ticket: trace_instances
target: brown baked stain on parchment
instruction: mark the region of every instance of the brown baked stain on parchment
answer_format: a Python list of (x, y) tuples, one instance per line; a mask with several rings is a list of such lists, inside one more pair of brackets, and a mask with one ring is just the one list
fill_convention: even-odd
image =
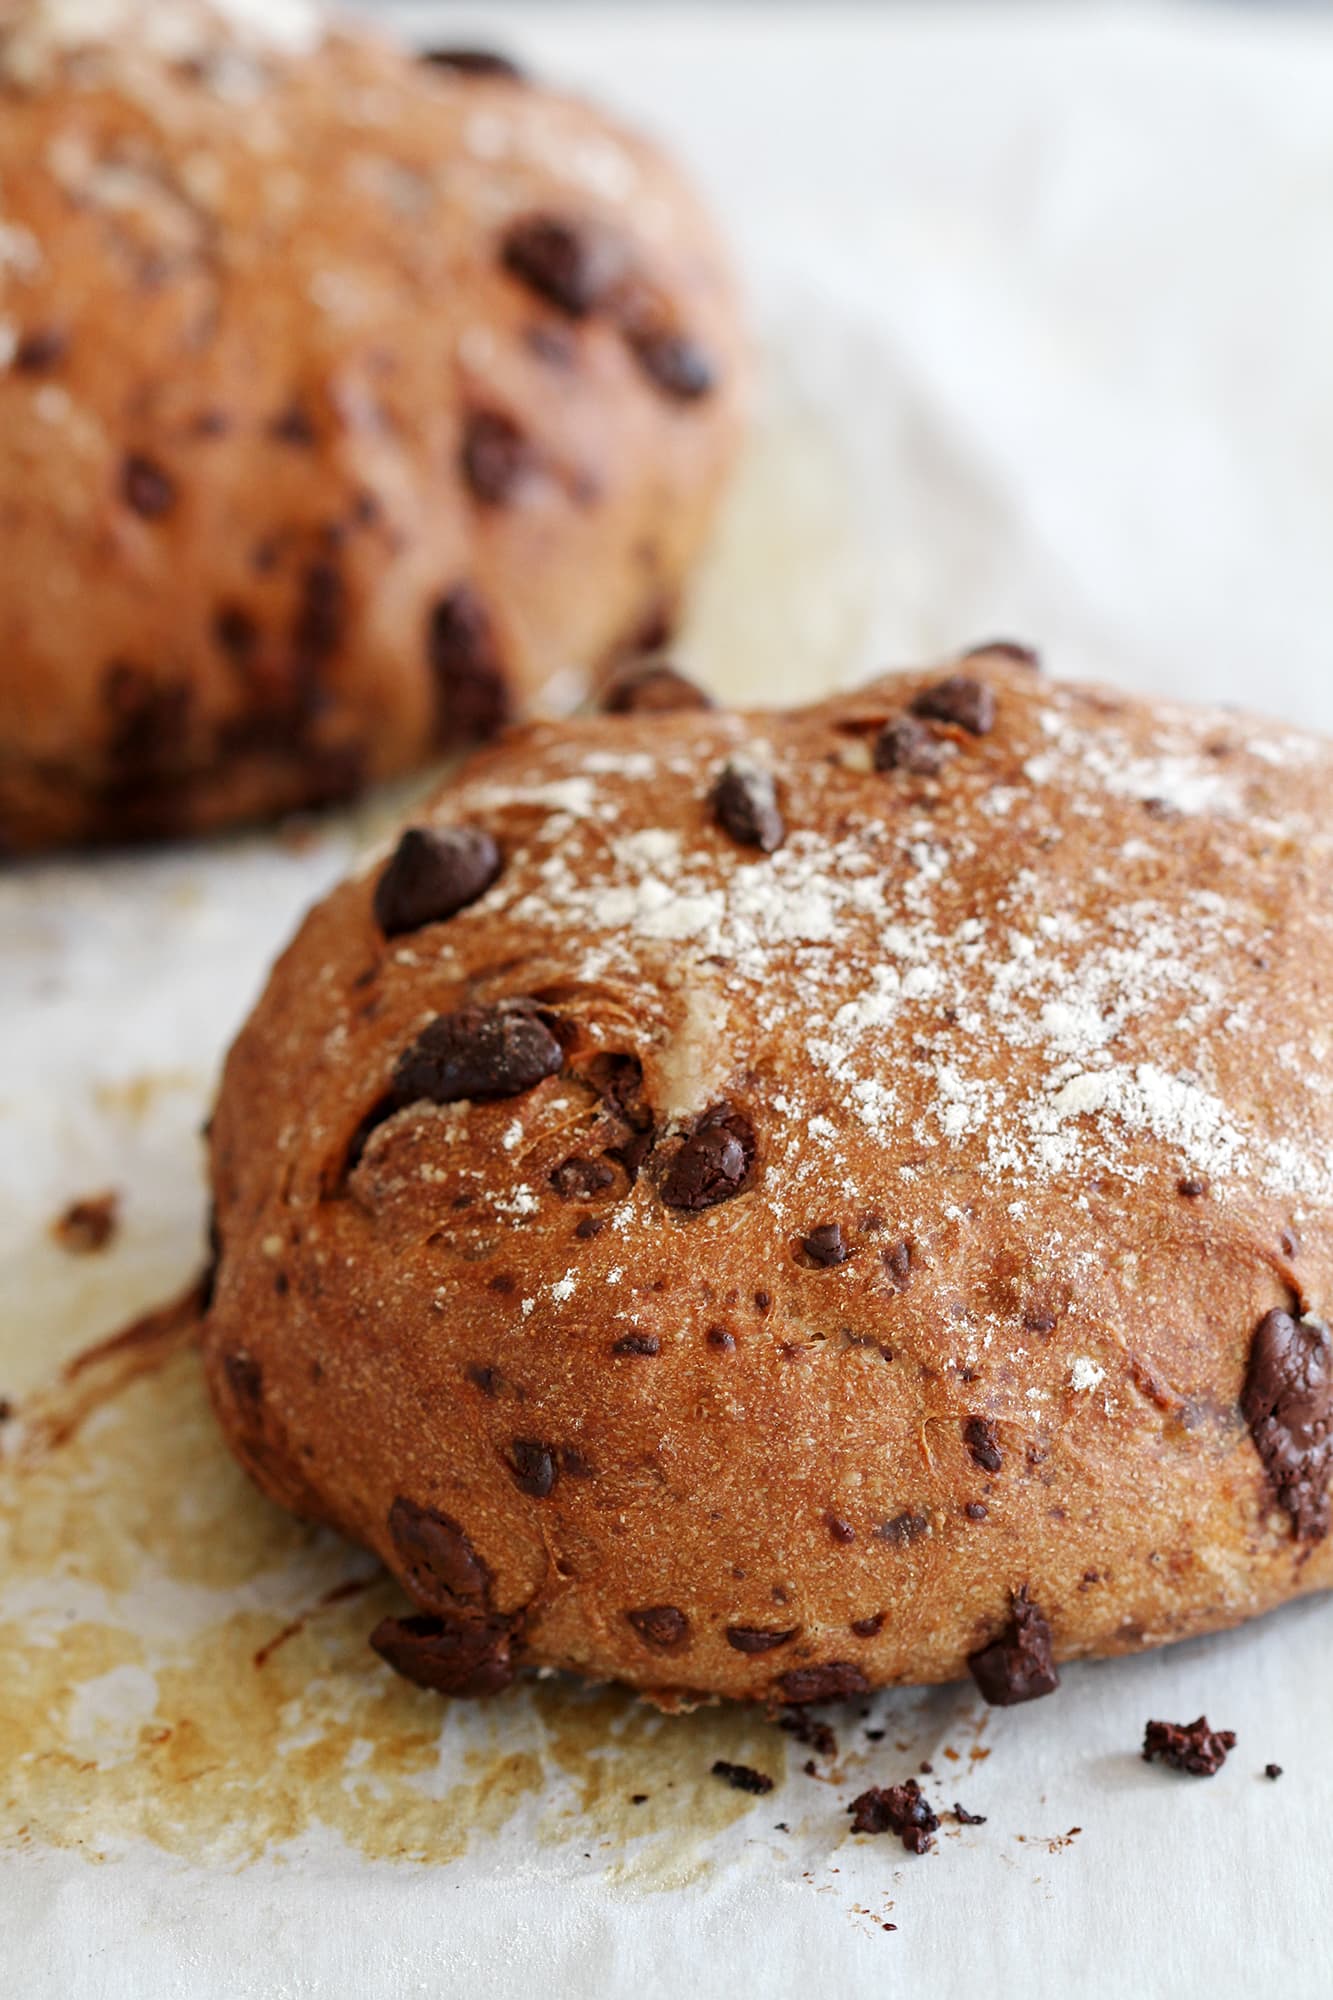
[(605, 1867), (613, 1884), (637, 1891), (680, 1886), (708, 1867), (713, 1840), (756, 1806), (710, 1775), (715, 1758), (756, 1765), (782, 1781), (785, 1740), (759, 1713), (720, 1708), (666, 1717), (619, 1689), (586, 1689), (555, 1679), (529, 1681), (489, 1704), (449, 1703), (399, 1680), (370, 1653), (365, 1635), (382, 1614), (402, 1607), (396, 1587), (363, 1553), (278, 1511), (255, 1492), (222, 1445), (206, 1402), (193, 1343), (193, 1299), (188, 1295), (72, 1365), (58, 1386), (24, 1406), (0, 1456), (0, 1842), (76, 1849), (99, 1861), (144, 1841), (181, 1858), (237, 1867), (320, 1826), (367, 1857), (444, 1864), (506, 1827)]

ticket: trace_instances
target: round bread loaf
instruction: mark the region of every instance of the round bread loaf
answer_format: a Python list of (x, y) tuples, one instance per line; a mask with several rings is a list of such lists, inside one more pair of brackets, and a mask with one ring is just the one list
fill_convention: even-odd
[(211, 1134), (219, 1261), (203, 1351), (227, 1438), (269, 1494), (378, 1551), (419, 1607), (376, 1632), (378, 1649), (417, 1680), (462, 1693), (498, 1688), (525, 1661), (617, 1678), (666, 1700), (719, 1694), (799, 1702), (972, 1674), (993, 1702), (1050, 1692), (1059, 1660), (1138, 1649), (1228, 1624), (1333, 1581), (1328, 1504), (1332, 1202), (1333, 752), (1317, 739), (1245, 718), (1046, 682), (1022, 648), (997, 647), (791, 713), (738, 714), (684, 706), (527, 727), (477, 757), (400, 838), (310, 914), (230, 1056)]
[(707, 217), (662, 156), (585, 105), (535, 87), (500, 61), (463, 50), (416, 62), (367, 33), (322, 28), (301, 4), (172, 0), (0, 0), (0, 845), (22, 850), (64, 841), (166, 835), (337, 798), (495, 728), (509, 713), (567, 710), (610, 657), (661, 632), (710, 520), (737, 438), (745, 369), (731, 277)]

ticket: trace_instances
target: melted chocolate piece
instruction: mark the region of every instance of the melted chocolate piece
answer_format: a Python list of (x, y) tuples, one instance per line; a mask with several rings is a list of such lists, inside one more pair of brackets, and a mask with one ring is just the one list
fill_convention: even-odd
[(660, 1184), (661, 1199), (669, 1206), (692, 1212), (702, 1211), (736, 1195), (743, 1187), (753, 1164), (757, 1145), (752, 1126), (743, 1115), (724, 1102), (712, 1108), (673, 1156)]
[(763, 853), (770, 853), (781, 845), (785, 836), (785, 825), (778, 806), (774, 781), (768, 773), (751, 764), (733, 761), (726, 765), (716, 781), (711, 796), (715, 817), (719, 825), (740, 844), (759, 848)]
[(1011, 1617), (1005, 1632), (969, 1657), (968, 1666), (984, 1699), (993, 1705), (1014, 1705), (1055, 1692), (1060, 1682), (1053, 1658), (1051, 1629), (1030, 1598), (1026, 1584), (1011, 1596)]
[(878, 1537), (896, 1546), (906, 1546), (928, 1534), (930, 1529), (929, 1519), (924, 1515), (906, 1510), (884, 1523), (876, 1532)]
[(928, 1853), (934, 1846), (933, 1835), (941, 1823), (914, 1778), (908, 1778), (903, 1784), (890, 1787), (871, 1787), (851, 1802), (847, 1809), (853, 1816), (852, 1833), (876, 1835), (890, 1832), (899, 1837), (907, 1851), (916, 1854)]
[(527, 1439), (514, 1439), (511, 1443), (507, 1464), (517, 1487), (531, 1497), (541, 1499), (548, 1497), (554, 1488), (558, 1475), (555, 1449), (538, 1441)]
[(570, 1156), (553, 1170), (549, 1177), (550, 1184), (562, 1200), (589, 1201), (613, 1184), (616, 1178), (614, 1170), (602, 1159), (594, 1159), (581, 1156)]
[(886, 1617), (885, 1612), (878, 1612), (865, 1617), (851, 1621), (850, 1630), (857, 1637), (867, 1639), (875, 1637), (882, 1630)]
[(121, 471), (121, 491), (126, 504), (143, 518), (153, 520), (166, 516), (176, 501), (176, 486), (170, 475), (154, 460), (144, 454), (132, 453), (125, 456)]
[(994, 1424), (988, 1420), (980, 1417), (971, 1417), (963, 1423), (963, 1439), (970, 1456), (980, 1468), (992, 1473), (998, 1473), (1001, 1469), (1003, 1461)]
[(778, 1630), (733, 1625), (726, 1627), (725, 1636), (728, 1644), (736, 1651), (749, 1655), (764, 1653), (784, 1646), (797, 1636), (800, 1627)]
[(819, 1268), (834, 1268), (847, 1261), (850, 1253), (843, 1240), (840, 1224), (836, 1223), (818, 1225), (801, 1239), (802, 1249), (812, 1264)]
[(515, 1669), (511, 1620), (497, 1616), (475, 1617), (447, 1614), (383, 1618), (370, 1635), (370, 1645), (394, 1670), (419, 1686), (454, 1696), (483, 1696), (499, 1692), (513, 1681)]
[(504, 267), (539, 296), (572, 318), (582, 319), (605, 302), (622, 268), (623, 259), (603, 235), (552, 214), (539, 213), (520, 217), (509, 226), (502, 241), (501, 256)]
[(991, 689), (983, 683), (962, 675), (952, 675), (920, 692), (911, 704), (914, 715), (950, 724), (972, 735), (980, 736), (989, 733), (994, 726), (996, 711), (995, 697)]
[(1295, 1541), (1316, 1542), (1327, 1536), (1330, 1523), (1329, 1480), (1333, 1462), (1333, 1396), (1328, 1333), (1321, 1324), (1274, 1309), (1261, 1321), (1253, 1337), (1241, 1406), (1276, 1504), (1289, 1516)]
[(1189, 1725), (1178, 1725), (1162, 1721), (1150, 1721), (1146, 1724), (1142, 1756), (1144, 1761), (1158, 1761), (1180, 1772), (1201, 1776), (1213, 1776), (1223, 1765), (1236, 1740), (1234, 1731), (1211, 1731), (1204, 1715)]
[(491, 410), (478, 410), (469, 414), (464, 425), (461, 460), (464, 476), (473, 496), (485, 505), (504, 506), (512, 500), (536, 464), (533, 450), (517, 424), (505, 414)]
[(602, 694), (601, 706), (607, 714), (661, 713), (711, 709), (714, 705), (710, 696), (671, 665), (663, 662), (638, 662), (625, 667), (609, 681)]
[(387, 1517), (390, 1534), (404, 1571), (404, 1580), (412, 1595), (430, 1611), (443, 1612), (488, 1604), (491, 1580), (490, 1572), (476, 1552), (462, 1526), (448, 1515), (397, 1496)]
[(564, 1054), (558, 1041), (535, 1012), (521, 1002), (505, 1007), (468, 1007), (437, 1017), (400, 1056), (393, 1074), (389, 1111), (422, 1099), (441, 1105), (465, 1099), (494, 1100), (520, 1095), (560, 1070)]
[(783, 1700), (793, 1705), (846, 1699), (870, 1693), (870, 1685), (860, 1668), (849, 1662), (835, 1661), (822, 1664), (792, 1669), (778, 1677), (777, 1688)]
[(689, 1620), (685, 1613), (670, 1604), (628, 1610), (624, 1615), (644, 1643), (656, 1651), (666, 1653), (678, 1651), (688, 1644), (690, 1636)]
[(716, 1776), (735, 1789), (757, 1795), (767, 1794), (772, 1791), (774, 1783), (772, 1778), (749, 1767), (718, 1758), (711, 1766), (712, 1775)]
[(918, 775), (933, 776), (940, 772), (949, 756), (949, 746), (935, 737), (923, 723), (910, 716), (901, 716), (886, 723), (875, 741), (873, 755), (874, 769), (882, 772), (899, 769)]
[(373, 896), (374, 918), (387, 938), (445, 920), (479, 899), (498, 877), (503, 862), (495, 842), (484, 830), (467, 827), (408, 827), (401, 836), (394, 853), (381, 874)]

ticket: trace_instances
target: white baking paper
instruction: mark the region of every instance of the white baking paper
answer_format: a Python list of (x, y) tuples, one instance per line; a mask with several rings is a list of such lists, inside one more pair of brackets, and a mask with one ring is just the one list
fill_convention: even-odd
[[(1333, 1606), (1309, 1601), (1242, 1632), (1125, 1662), (1069, 1669), (1056, 1699), (989, 1716), (967, 1687), (890, 1696), (836, 1715), (840, 1754), (829, 1761), (740, 1709), (660, 1719), (618, 1694), (544, 1682), (486, 1706), (444, 1705), (396, 1682), (365, 1653), (362, 1635), (392, 1594), (359, 1554), (294, 1527), (250, 1492), (212, 1435), (188, 1351), (140, 1374), (113, 1358), (50, 1396), (61, 1363), (188, 1279), (201, 1254), (200, 1126), (221, 1052), (293, 922), (389, 808), (383, 801), (341, 821), (156, 855), (11, 868), (0, 879), (0, 1391), (21, 1402), (0, 1469), (0, 1991), (19, 2000), (241, 2000), (241, 1996), (677, 1996), (1328, 1993), (1333, 1985), (1325, 1848), (1333, 1811)], [(997, 634), (1040, 641), (1051, 670), (1254, 704), (1333, 729), (1333, 23), (1264, 9), (575, 7), (390, 8), (428, 38), (498, 40), (651, 123), (689, 159), (728, 223), (749, 272), (764, 362), (757, 432), (680, 649), (687, 663), (732, 695), (780, 699)], [(895, 1782), (928, 1760), (930, 1796), (987, 1816), (916, 1860), (890, 1839), (849, 1839), (845, 1803), (868, 1782)], [(1148, 1769), (1136, 1755), (1148, 1715), (1188, 1721), (1202, 1710), (1240, 1739), (1223, 1773), (1204, 1782)], [(105, 1253), (77, 1259), (53, 1244), (47, 1225), (68, 1200), (117, 1188), (124, 1224)], [(709, 1776), (716, 1756), (771, 1772), (776, 1790), (753, 1801)], [(61, 1445), (42, 1428), (73, 1413), (82, 1426)]]

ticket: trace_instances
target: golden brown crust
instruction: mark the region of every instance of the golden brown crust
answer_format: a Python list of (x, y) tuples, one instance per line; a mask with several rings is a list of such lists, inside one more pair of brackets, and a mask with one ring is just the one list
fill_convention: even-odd
[[(662, 156), (585, 105), (504, 75), (413, 61), (369, 36), (336, 29), (305, 50), (236, 35), (194, 0), (122, 8), (133, 23), (98, 47), (67, 46), (41, 26), (71, 11), (58, 0), (0, 9), (0, 644), (5, 687), (0, 745), (0, 846), (157, 835), (330, 800), (494, 727), (504, 712), (556, 712), (575, 704), (594, 670), (669, 611), (706, 528), (735, 446), (745, 370), (731, 276), (706, 216)], [(568, 227), (591, 272), (587, 297), (574, 300), (521, 239), (536, 217)]]
[[(384, 853), (311, 914), (230, 1056), (211, 1139), (222, 1253), (204, 1353), (222, 1424), (267, 1489), (375, 1548), (415, 1592), (431, 1631), (385, 1639), (401, 1661), (444, 1629), (476, 1686), (481, 1625), (522, 1658), (664, 1691), (783, 1698), (976, 1673), (1001, 1700), (1048, 1687), (1045, 1627), (1059, 1659), (1134, 1649), (1231, 1623), (1333, 1579), (1326, 1504), (1327, 1360), (1326, 1311), (1333, 1179), (1327, 996), (1333, 976), (1333, 752), (1320, 741), (1249, 720), (1057, 685), (999, 651), (780, 715), (681, 710), (530, 727), (478, 756), (427, 816), (491, 835), (504, 859), (498, 878), (446, 921), (386, 940), (371, 914)], [(779, 844), (743, 844), (723, 823), (717, 783), (725, 767), (767, 775)], [(472, 1595), (421, 1587), (422, 1536), (434, 1536)], [(907, 720), (943, 753), (935, 774), (895, 755)], [(248, 1400), (228, 1378), (240, 1354), (254, 1377)], [(389, 1526), (399, 1500), (417, 1524), (407, 1542)]]

